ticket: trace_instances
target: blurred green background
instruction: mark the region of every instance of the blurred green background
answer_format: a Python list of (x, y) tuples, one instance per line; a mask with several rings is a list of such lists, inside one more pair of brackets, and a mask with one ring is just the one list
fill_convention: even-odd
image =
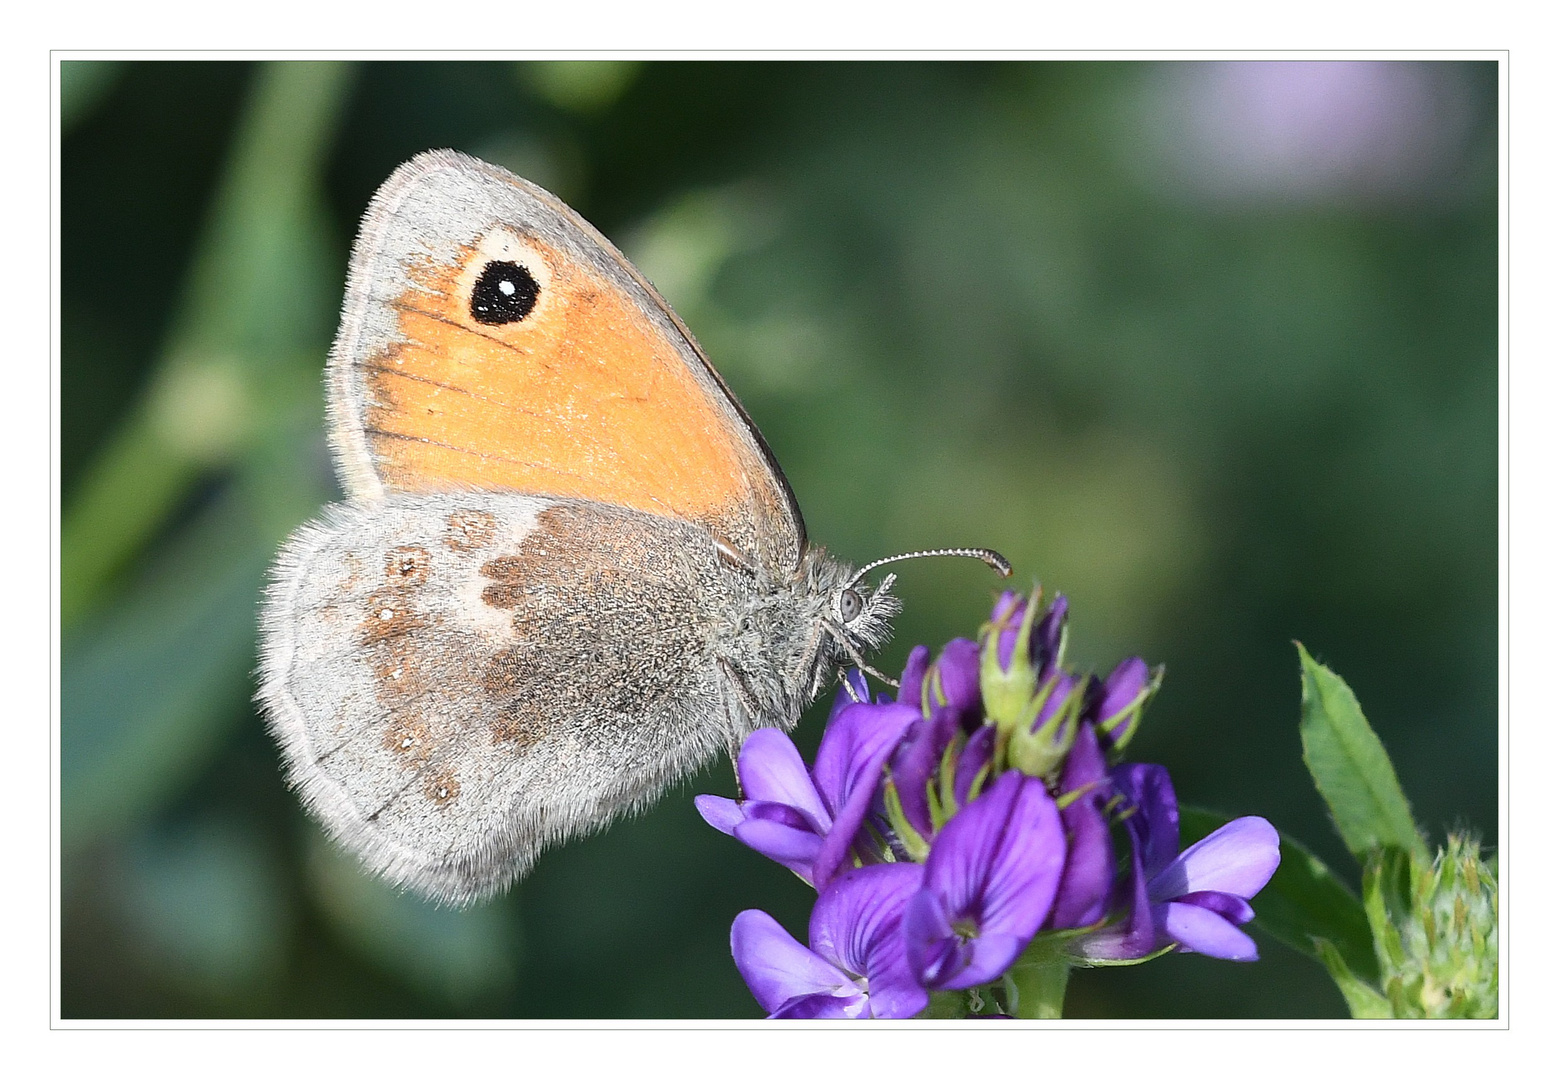
[[(927, 545), (987, 544), (1073, 603), (1072, 657), (1102, 670), (1133, 653), (1169, 669), (1131, 757), (1169, 765), (1183, 801), (1268, 817), (1357, 881), (1299, 758), (1296, 638), (1350, 681), (1393, 757), (1418, 817), (1434, 834), (1467, 823), (1498, 844), (1498, 90), (1494, 63), (72, 63), (61, 65), (62, 393), (61, 1001), (64, 1017), (758, 1017), (726, 950), (732, 917), (762, 906), (803, 936), (811, 892), (784, 871), (701, 824), (690, 796), (733, 788), (724, 760), (667, 794), (653, 812), (551, 853), (501, 902), (456, 913), (393, 894), (333, 851), (282, 784), (277, 755), (251, 705), (256, 603), (268, 560), (286, 533), (338, 495), (324, 443), (321, 377), (358, 215), (392, 168), (421, 149), (449, 146), (498, 162), (553, 189), (619, 243), (669, 297), (747, 406), (790, 476), (814, 539), (853, 562)], [(1067, 1015), (1079, 1017), (1344, 1017), (1344, 1003), (1319, 966), (1268, 940), (1253, 966), (1185, 956), (1074, 977)], [(902, 568), (907, 609), (881, 666), (896, 671), (910, 645), (974, 633), (997, 584), (980, 565), (945, 559)], [(822, 714), (814, 708), (798, 738), (815, 746)]]

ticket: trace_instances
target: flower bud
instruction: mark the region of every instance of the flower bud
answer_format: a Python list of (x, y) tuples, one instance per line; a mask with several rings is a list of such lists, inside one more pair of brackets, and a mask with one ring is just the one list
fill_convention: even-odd
[(1004, 593), (995, 606), (991, 621), (981, 629), (979, 683), (986, 716), (1005, 732), (1013, 730), (1026, 714), (1031, 722), (1036, 714), (1035, 700), (1042, 680), (1058, 667), (1064, 650), (1066, 599), (1058, 595), (1040, 619), (1040, 591), (1037, 587), (1026, 601), (1013, 592)]
[(944, 707), (953, 709), (965, 731), (972, 731), (983, 719), (980, 680), (980, 647), (970, 639), (956, 638), (946, 645), (928, 672), (925, 687), (926, 704), (923, 709), (929, 717), (936, 709)]
[[(1407, 873), (1406, 905), (1384, 902), (1366, 903), (1375, 933), (1385, 995), (1396, 1018), (1458, 1019), (1495, 1017), (1498, 1009), (1498, 887), (1492, 869), (1480, 859), (1478, 841), (1453, 832), (1431, 864), (1415, 856)], [(1390, 875), (1390, 868), (1377, 863), (1369, 870), (1377, 879), (1366, 884), (1369, 901), (1383, 894), (1381, 875)]]
[(1120, 663), (1102, 683), (1096, 678), (1090, 678), (1090, 692), (1085, 712), (1110, 750), (1119, 753), (1134, 735), (1147, 703), (1156, 692), (1163, 676), (1163, 666), (1150, 670), (1142, 658), (1132, 657)]

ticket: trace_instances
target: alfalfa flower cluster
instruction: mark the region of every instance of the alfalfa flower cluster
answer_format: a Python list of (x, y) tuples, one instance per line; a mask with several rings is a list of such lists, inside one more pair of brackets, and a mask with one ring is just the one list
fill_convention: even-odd
[(1062, 595), (1044, 606), (1038, 593), (1003, 594), (976, 640), (955, 639), (933, 659), (924, 645), (912, 651), (896, 698), (871, 699), (859, 671), (842, 687), (810, 769), (785, 733), (763, 728), (746, 740), (737, 759), (742, 799), (700, 795), (697, 808), (710, 824), (791, 870), (818, 891), (804, 945), (760, 909), (741, 912), (731, 928), (732, 957), (759, 1004), (775, 1018), (904, 1018), (934, 1012), (933, 1001), (978, 1002), (953, 1010), (953, 1015), (1056, 1015), (1069, 967), (1142, 961), (1178, 948), (1238, 962), (1257, 959), (1256, 945), (1240, 927), (1254, 917), (1249, 901), (1271, 878), (1279, 859), (1279, 835), (1262, 817), (1241, 817), (1181, 851), (1177, 797), (1164, 767), (1122, 760), (1162, 674), (1135, 657), (1103, 677), (1073, 672), (1065, 664), (1067, 602)]

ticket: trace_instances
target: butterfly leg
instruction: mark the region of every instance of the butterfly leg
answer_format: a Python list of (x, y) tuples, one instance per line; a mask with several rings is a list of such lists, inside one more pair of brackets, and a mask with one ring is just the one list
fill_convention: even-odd
[(718, 662), (742, 706), (748, 714), (748, 723), (739, 727), (734, 726), (727, 730), (727, 748), (732, 767), (736, 774), (738, 799), (742, 798), (741, 781), (737, 766), (741, 742), (745, 732), (754, 730), (761, 725), (761, 710), (756, 698), (736, 668), (722, 658)]

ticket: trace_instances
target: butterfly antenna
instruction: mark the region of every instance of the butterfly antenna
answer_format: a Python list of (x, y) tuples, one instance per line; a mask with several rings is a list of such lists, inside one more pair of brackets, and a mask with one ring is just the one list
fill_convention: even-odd
[(980, 559), (993, 569), (1003, 578), (1011, 576), (1012, 570), (1010, 562), (1000, 554), (990, 549), (978, 548), (942, 548), (922, 550), (883, 558), (867, 564), (859, 569), (847, 584), (846, 588), (852, 587), (871, 571), (883, 565), (905, 560), (928, 557), (949, 556), (970, 557)]

